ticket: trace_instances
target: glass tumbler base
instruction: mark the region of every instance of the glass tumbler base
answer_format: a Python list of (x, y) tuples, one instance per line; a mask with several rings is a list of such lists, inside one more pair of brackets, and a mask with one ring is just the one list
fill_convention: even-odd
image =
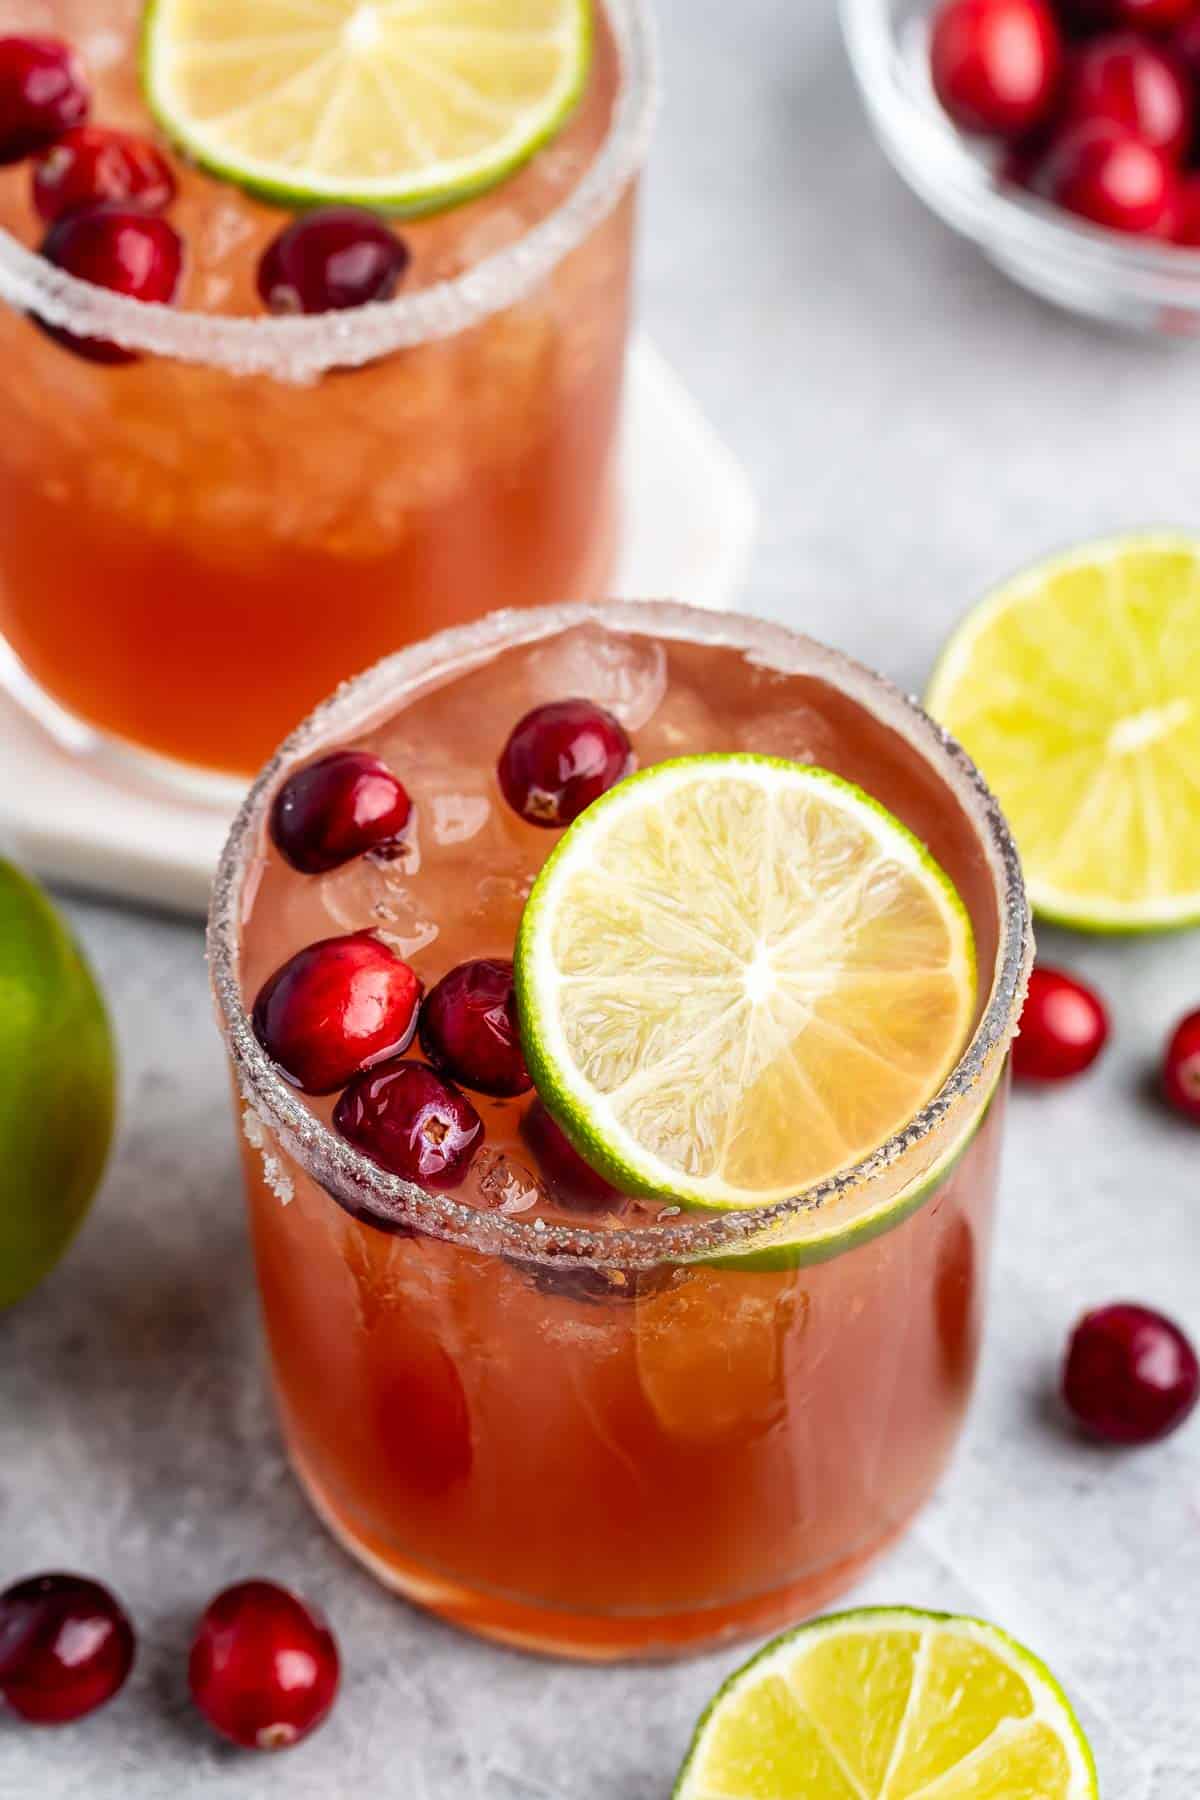
[(293, 1454), (293, 1466), (308, 1499), (324, 1525), (345, 1551), (386, 1587), (404, 1599), (473, 1634), (531, 1653), (597, 1663), (620, 1661), (668, 1661), (771, 1635), (822, 1611), (907, 1530), (919, 1507), (913, 1508), (868, 1545), (781, 1588), (720, 1606), (670, 1614), (598, 1615), (539, 1607), (502, 1594), (466, 1586), (404, 1559), (354, 1526), (321, 1490)]

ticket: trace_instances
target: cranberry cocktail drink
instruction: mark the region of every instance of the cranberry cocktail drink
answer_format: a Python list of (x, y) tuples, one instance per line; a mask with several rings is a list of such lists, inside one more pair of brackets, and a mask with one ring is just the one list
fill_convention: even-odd
[(666, 605), (613, 605), (503, 614), (400, 653), (339, 693), (297, 732), (256, 783), (225, 851), (210, 923), (215, 986), (238, 1095), (252, 1236), (282, 1418), (297, 1472), (329, 1528), (388, 1585), (472, 1629), (529, 1646), (584, 1656), (665, 1654), (773, 1626), (820, 1605), (901, 1529), (937, 1481), (961, 1424), (975, 1367), (1004, 1104), (1004, 1075), (1030, 951), (1020, 872), (1002, 821), (969, 762), (908, 700), (858, 666), (778, 627)]
[(653, 70), (641, 0), (418, 0), (401, 10), (352, 0), (209, 8), (183, 0), (0, 0), (0, 270), (0, 353), (7, 418), (0, 446), (0, 634), (41, 696), (100, 735), (194, 768), (248, 774), (333, 684), (397, 647), (495, 607), (591, 597), (606, 590), (615, 544), (614, 450), (626, 339), (635, 188), (652, 114)]

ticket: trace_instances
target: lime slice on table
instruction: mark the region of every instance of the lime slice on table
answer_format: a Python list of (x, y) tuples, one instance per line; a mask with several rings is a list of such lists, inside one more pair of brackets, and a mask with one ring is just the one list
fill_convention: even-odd
[(84, 1217), (104, 1167), (112, 1133), (115, 1104), (114, 1049), (104, 1004), (88, 966), (44, 892), (12, 866), (0, 859), (0, 1308), (30, 1291), (58, 1260)]
[(967, 617), (945, 649), (929, 688), (927, 706), (976, 759), (1007, 813), (1022, 859), (1033, 906), (1045, 918), (1086, 930), (1115, 932), (1175, 927), (1200, 920), (1200, 539), (1159, 533), (1090, 544), (1030, 570), (992, 593)]
[(148, 103), (166, 132), (203, 167), (268, 199), (290, 206), (349, 201), (408, 215), (447, 208), (498, 183), (558, 131), (584, 89), (590, 61), (592, 0), (181, 0), (150, 0), (143, 29), (143, 81)]
[(963, 1048), (975, 1006), (974, 948), (969, 918), (949, 879), (907, 829), (862, 791), (824, 770), (752, 755), (713, 755), (664, 762), (618, 785), (577, 819), (545, 864), (523, 913), (516, 951), (517, 996), (527, 1060), (542, 1098), (587, 1160), (622, 1190), (708, 1209), (752, 1207), (784, 1199), (868, 1154), (909, 1121), (938, 1090)]
[(778, 1639), (727, 1681), (702, 1719), (675, 1789), (675, 1800), (1095, 1800), (1099, 1790), (1092, 1754), (1063, 1692), (1044, 1664), (998, 1628), (973, 1619), (899, 1608), (858, 1610), (821, 1619)]

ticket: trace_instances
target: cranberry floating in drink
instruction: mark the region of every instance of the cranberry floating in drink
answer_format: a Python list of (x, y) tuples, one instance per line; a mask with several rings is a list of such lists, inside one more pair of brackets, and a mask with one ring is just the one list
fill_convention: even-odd
[(380, 218), (361, 208), (329, 207), (304, 214), (275, 238), (264, 254), (257, 273), (257, 288), (266, 306), (275, 314), (316, 314), (347, 309), (392, 298), (411, 257), (406, 245)]
[[(65, 213), (52, 225), (40, 248), (46, 260), (81, 280), (133, 300), (170, 304), (177, 292), (183, 265), (183, 246), (177, 232), (165, 218), (145, 215), (134, 208), (103, 204)], [(43, 328), (56, 342), (88, 360), (108, 366), (136, 361), (136, 353), (106, 339), (73, 333), (60, 326), (47, 324)]]
[(468, 1098), (420, 1062), (399, 1060), (363, 1073), (348, 1085), (335, 1106), (333, 1124), (342, 1137), (388, 1171), (437, 1191), (460, 1186), (484, 1132), (478, 1114)]
[(602, 708), (584, 699), (564, 699), (535, 708), (516, 724), (505, 745), (498, 766), (499, 784), (510, 807), (529, 823), (555, 830), (571, 823), (591, 803), (626, 775), (634, 764), (629, 738), (618, 720)]
[(308, 875), (330, 871), (364, 853), (399, 843), (411, 816), (411, 801), (402, 784), (378, 758), (350, 751), (330, 753), (294, 773), (281, 785), (272, 809), (271, 828), (275, 844), (293, 867)]
[(309, 944), (286, 961), (262, 986), (253, 1007), (254, 1034), (288, 1081), (311, 1094), (331, 1094), (367, 1068), (406, 1049), (415, 1033), (421, 986), (412, 969), (370, 930)]
[(524, 1093), (532, 1085), (520, 1043), (511, 960), (475, 959), (452, 968), (429, 993), (422, 1009), (420, 1028), (422, 1046), (431, 1063), (468, 1088), (498, 1097), (513, 1097)]
[(536, 1100), (522, 1120), (523, 1134), (537, 1161), (538, 1166), (554, 1198), (567, 1211), (595, 1212), (614, 1209), (619, 1198), (617, 1190), (582, 1157), (541, 1101)]
[(14, 163), (85, 120), (89, 109), (89, 88), (79, 58), (68, 44), (56, 38), (9, 36), (0, 38), (0, 163)]
[(176, 194), (175, 176), (164, 154), (151, 142), (136, 135), (95, 126), (83, 126), (65, 133), (40, 153), (32, 165), (33, 202), (40, 217), (49, 223), (69, 212), (104, 203), (131, 207), (150, 214), (167, 209)]

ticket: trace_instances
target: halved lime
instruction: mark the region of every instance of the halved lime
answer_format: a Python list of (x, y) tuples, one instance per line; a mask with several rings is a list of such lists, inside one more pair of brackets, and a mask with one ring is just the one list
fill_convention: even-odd
[(0, 860), (0, 1308), (28, 1294), (58, 1260), (85, 1215), (102, 1173), (111, 1139), (115, 1104), (114, 1050), (106, 1010), (92, 973), (50, 900), (30, 879)]
[(755, 1206), (786, 1198), (868, 1154), (909, 1121), (938, 1090), (964, 1046), (975, 1003), (974, 945), (968, 916), (948, 877), (907, 829), (862, 791), (825, 770), (753, 755), (713, 755), (664, 762), (618, 785), (577, 819), (543, 867), (523, 914), (516, 950), (517, 997), (527, 1058), (542, 1098), (584, 1156), (621, 1190), (713, 1209)]
[(592, 26), (591, 0), (182, 0), (151, 0), (145, 16), (142, 69), (147, 102), (165, 130), (196, 161), (218, 175), (278, 203), (354, 202), (410, 216), (451, 206), (500, 182), (558, 131), (583, 91), (589, 69)]
[(879, 1608), (828, 1616), (779, 1638), (733, 1676), (719, 1692), (701, 1721), (674, 1791), (676, 1800), (1096, 1800), (1099, 1786), (1091, 1751), (1063, 1690), (1040, 1660), (997, 1627), (978, 1620), (904, 1608)]
[(1087, 545), (1033, 568), (989, 595), (952, 636), (930, 683), (927, 705), (978, 762), (1006, 812), (1021, 855), (1032, 904), (1046, 918), (1089, 931), (1134, 931), (1181, 926), (1200, 918), (1200, 538), (1161, 534), (1131, 536)]

